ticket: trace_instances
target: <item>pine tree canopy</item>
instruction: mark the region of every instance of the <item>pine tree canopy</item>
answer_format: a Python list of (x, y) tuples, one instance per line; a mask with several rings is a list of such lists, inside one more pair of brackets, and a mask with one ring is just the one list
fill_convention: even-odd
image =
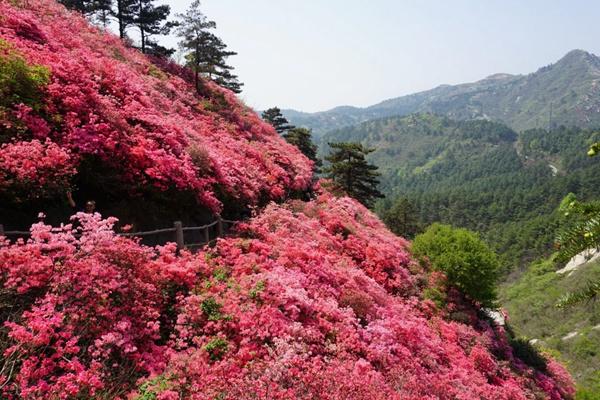
[(167, 5), (154, 6), (154, 0), (138, 0), (137, 9), (135, 13), (133, 22), (138, 28), (140, 32), (141, 42), (141, 48), (142, 52), (147, 53), (148, 42), (151, 35), (156, 35), (160, 34), (164, 35), (169, 33), (171, 25), (165, 22), (170, 13), (170, 7)]
[(310, 130), (306, 128), (300, 127), (294, 127), (282, 135), (285, 140), (289, 143), (295, 146), (308, 158), (314, 162), (317, 167), (322, 164), (321, 160), (317, 156), (317, 147), (312, 141), (312, 135)]
[(368, 207), (372, 206), (375, 199), (384, 197), (382, 193), (377, 189), (379, 182), (378, 177), (381, 175), (377, 172), (378, 167), (369, 163), (366, 159), (366, 156), (374, 151), (374, 149), (365, 148), (362, 144), (353, 142), (340, 142), (338, 143), (327, 143), (331, 149), (330, 155), (324, 158), (330, 164), (323, 171), (326, 175), (331, 180), (348, 194)]
[(262, 113), (262, 118), (267, 122), (272, 125), (279, 134), (295, 128), (293, 125), (289, 124), (289, 122), (283, 115), (278, 107), (273, 107), (266, 110)]
[(200, 75), (212, 79), (218, 84), (240, 94), (242, 84), (238, 81), (237, 76), (231, 73), (232, 67), (226, 63), (226, 58), (238, 54), (228, 50), (224, 42), (209, 30), (216, 28), (216, 23), (207, 19), (200, 9), (200, 2), (196, 0), (184, 14), (177, 14), (178, 20), (176, 33), (181, 39), (179, 44), (184, 51), (186, 63), (195, 73), (197, 90), (200, 90)]

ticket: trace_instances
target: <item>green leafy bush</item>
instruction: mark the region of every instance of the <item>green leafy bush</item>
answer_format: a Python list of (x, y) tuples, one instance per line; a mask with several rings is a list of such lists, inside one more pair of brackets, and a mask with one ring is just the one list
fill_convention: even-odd
[(473, 300), (487, 306), (492, 306), (496, 299), (496, 294), (495, 290), (499, 266), (499, 262), (495, 253), (481, 240), (477, 234), (465, 229), (457, 229), (450, 226), (436, 223), (432, 225), (422, 234), (417, 236), (413, 243), (413, 253), (422, 258), (427, 257), (430, 261), (433, 269), (444, 272), (447, 276), (450, 284), (458, 288)]
[(201, 304), (201, 308), (202, 312), (206, 315), (209, 321), (217, 321), (223, 318), (221, 311), (222, 305), (217, 302), (213, 297), (206, 298)]
[(226, 339), (219, 337), (213, 339), (205, 345), (204, 349), (208, 352), (211, 360), (215, 361), (221, 359), (228, 349), (228, 343)]
[(0, 39), (0, 109), (9, 107), (15, 104), (23, 103), (34, 108), (39, 104), (42, 96), (41, 89), (49, 83), (50, 76), (50, 72), (47, 67), (35, 65), (29, 65), (24, 58), (14, 51), (6, 41)]

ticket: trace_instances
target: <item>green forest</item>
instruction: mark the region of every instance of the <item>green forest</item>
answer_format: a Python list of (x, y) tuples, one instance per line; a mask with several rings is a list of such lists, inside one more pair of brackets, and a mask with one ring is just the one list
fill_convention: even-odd
[[(414, 210), (416, 222), (422, 229), (434, 222), (440, 222), (477, 231), (501, 255), (503, 272), (508, 273), (539, 257), (550, 254), (556, 230), (559, 222), (555, 210), (567, 193), (575, 193), (581, 200), (597, 198), (600, 193), (600, 177), (597, 173), (596, 161), (586, 156), (586, 150), (600, 135), (589, 129), (558, 127), (550, 131), (541, 129), (529, 130), (519, 134), (502, 124), (483, 120), (456, 121), (432, 114), (418, 114), (372, 121), (326, 134), (323, 141), (357, 141), (376, 149), (370, 156), (370, 160), (379, 167), (381, 174), (381, 188), (387, 196), (376, 205), (376, 209), (381, 215), (396, 202), (406, 200)], [(321, 151), (325, 153), (328, 146), (322, 146)]]

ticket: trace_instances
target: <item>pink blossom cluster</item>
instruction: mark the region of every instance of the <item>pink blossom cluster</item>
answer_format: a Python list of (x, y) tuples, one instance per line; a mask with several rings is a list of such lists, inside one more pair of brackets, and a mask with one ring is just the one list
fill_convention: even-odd
[[(261, 121), (254, 112), (239, 102), (234, 94), (210, 82), (205, 82), (209, 97), (200, 97), (182, 69), (163, 61), (156, 64), (134, 49), (128, 48), (114, 35), (89, 25), (83, 17), (67, 10), (53, 0), (0, 1), (0, 38), (11, 46), (11, 51), (24, 58), (30, 65), (48, 67), (51, 81), (43, 90), (43, 104), (34, 111), (16, 103), (13, 116), (0, 112), (0, 125), (19, 123), (27, 128), (26, 132), (19, 131), (14, 139), (27, 141), (34, 138), (44, 142), (48, 137), (78, 161), (85, 157), (95, 157), (116, 171), (118, 179), (133, 190), (143, 184), (162, 190), (170, 188), (196, 193), (199, 203), (215, 211), (220, 211), (221, 203), (216, 193), (223, 193), (245, 204), (255, 204), (261, 199), (281, 199), (288, 191), (304, 189), (311, 183), (312, 165), (298, 150), (281, 139), (271, 126)], [(52, 181), (41, 168), (35, 179), (36, 183)]]
[(454, 304), (469, 313), (469, 322), (456, 322), (421, 295), (431, 282), (443, 280), (439, 274), (432, 277), (409, 257), (407, 242), (391, 234), (375, 216), (355, 201), (322, 193), (314, 201), (269, 205), (261, 214), (238, 227), (238, 237), (220, 238), (217, 244), (197, 253), (177, 252), (173, 244), (153, 249), (112, 233), (114, 219), (102, 220), (99, 215), (78, 214), (79, 227), (66, 226), (55, 228), (40, 223), (33, 226), (31, 240), (0, 245), (0, 284), (3, 301), (13, 305), (0, 333), (4, 361), (0, 368), (0, 384), (5, 398), (70, 398), (245, 399), (568, 399), (574, 397), (573, 381), (562, 367), (551, 360), (546, 373), (533, 369), (514, 356), (502, 329), (478, 318), (473, 306)]
[(60, 147), (48, 138), (43, 142), (36, 139), (29, 141), (20, 141), (8, 143), (0, 146), (0, 191), (11, 190), (13, 194), (23, 196), (20, 200), (24, 201), (50, 193), (55, 193), (67, 187), (70, 179), (75, 173), (73, 158), (68, 150)]

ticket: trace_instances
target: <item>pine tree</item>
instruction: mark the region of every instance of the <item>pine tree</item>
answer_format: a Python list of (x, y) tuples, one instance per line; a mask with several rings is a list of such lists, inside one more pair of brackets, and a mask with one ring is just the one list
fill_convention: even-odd
[(207, 19), (200, 9), (200, 0), (195, 0), (186, 11), (184, 14), (177, 14), (178, 22), (176, 33), (181, 39), (180, 46), (188, 53), (184, 55), (188, 63), (194, 73), (196, 90), (200, 93), (202, 92), (202, 83), (200, 78), (201, 72), (201, 52), (203, 49), (203, 41), (208, 29), (212, 29), (216, 27), (216, 23)]
[(157, 44), (148, 39), (150, 36), (160, 34), (165, 35), (169, 33), (172, 24), (165, 24), (164, 22), (170, 13), (170, 7), (167, 5), (163, 5), (157, 6), (153, 4), (155, 0), (137, 0), (137, 4), (134, 16), (133, 24), (136, 25), (140, 32), (140, 48), (143, 53), (147, 53), (149, 49), (158, 46)]
[(136, 11), (138, 8), (138, 0), (116, 0), (116, 9), (111, 12), (116, 19), (118, 24), (119, 34), (120, 38), (123, 39), (126, 37), (126, 29), (130, 26), (135, 24), (136, 15)]
[(68, 8), (78, 11), (96, 21), (100, 23), (105, 28), (108, 26), (110, 17), (112, 13), (113, 0), (60, 0), (60, 2)]
[(243, 83), (239, 82), (238, 76), (233, 74), (229, 71), (232, 67), (227, 66), (228, 69), (222, 70), (220, 74), (216, 77), (215, 82), (221, 86), (226, 88), (238, 94), (242, 92), (242, 89)]
[(285, 132), (295, 128), (293, 125), (290, 125), (288, 120), (282, 115), (281, 110), (277, 107), (273, 107), (266, 110), (262, 113), (262, 119), (272, 125), (279, 134), (281, 134)]
[(69, 9), (78, 11), (84, 14), (88, 14), (90, 11), (91, 6), (92, 2), (91, 0), (60, 0), (61, 5), (62, 4)]
[(317, 158), (317, 147), (312, 141), (312, 135), (310, 130), (305, 128), (300, 127), (296, 127), (289, 130), (284, 134), (283, 133), (283, 138), (289, 143), (295, 146), (308, 158), (314, 162), (317, 167), (321, 166), (322, 164), (321, 160)]
[(200, 0), (195, 0), (185, 14), (177, 14), (178, 20), (176, 34), (181, 38), (180, 45), (186, 52), (185, 57), (187, 65), (194, 71), (196, 86), (201, 93), (201, 76), (214, 80), (219, 85), (226, 87), (239, 94), (242, 85), (231, 72), (233, 68), (226, 63), (227, 57), (238, 54), (227, 50), (224, 42), (209, 30), (216, 28), (216, 23), (207, 19), (200, 9)]
[(382, 213), (382, 218), (389, 229), (397, 235), (407, 238), (413, 238), (419, 229), (419, 226), (417, 218), (417, 211), (407, 198), (401, 197), (396, 199), (392, 205)]
[(106, 29), (107, 29), (110, 22), (109, 20), (112, 14), (113, 0), (93, 0), (93, 16), (94, 20), (98, 22)]
[(365, 148), (362, 144), (351, 142), (342, 142), (338, 143), (327, 143), (331, 149), (331, 153), (325, 158), (330, 164), (323, 171), (326, 175), (333, 183), (341, 188), (349, 195), (368, 207), (372, 206), (375, 199), (384, 197), (382, 193), (377, 189), (379, 183), (378, 176), (380, 175), (377, 171), (378, 167), (371, 164), (366, 160), (366, 156), (374, 151), (374, 149)]
[(218, 84), (231, 90), (236, 93), (240, 93), (242, 84), (238, 81), (237, 76), (231, 73), (234, 68), (227, 64), (226, 59), (231, 56), (237, 55), (237, 53), (229, 50), (223, 41), (211, 32), (205, 32), (202, 38), (201, 43), (200, 59), (197, 61), (203, 74), (213, 80)]

